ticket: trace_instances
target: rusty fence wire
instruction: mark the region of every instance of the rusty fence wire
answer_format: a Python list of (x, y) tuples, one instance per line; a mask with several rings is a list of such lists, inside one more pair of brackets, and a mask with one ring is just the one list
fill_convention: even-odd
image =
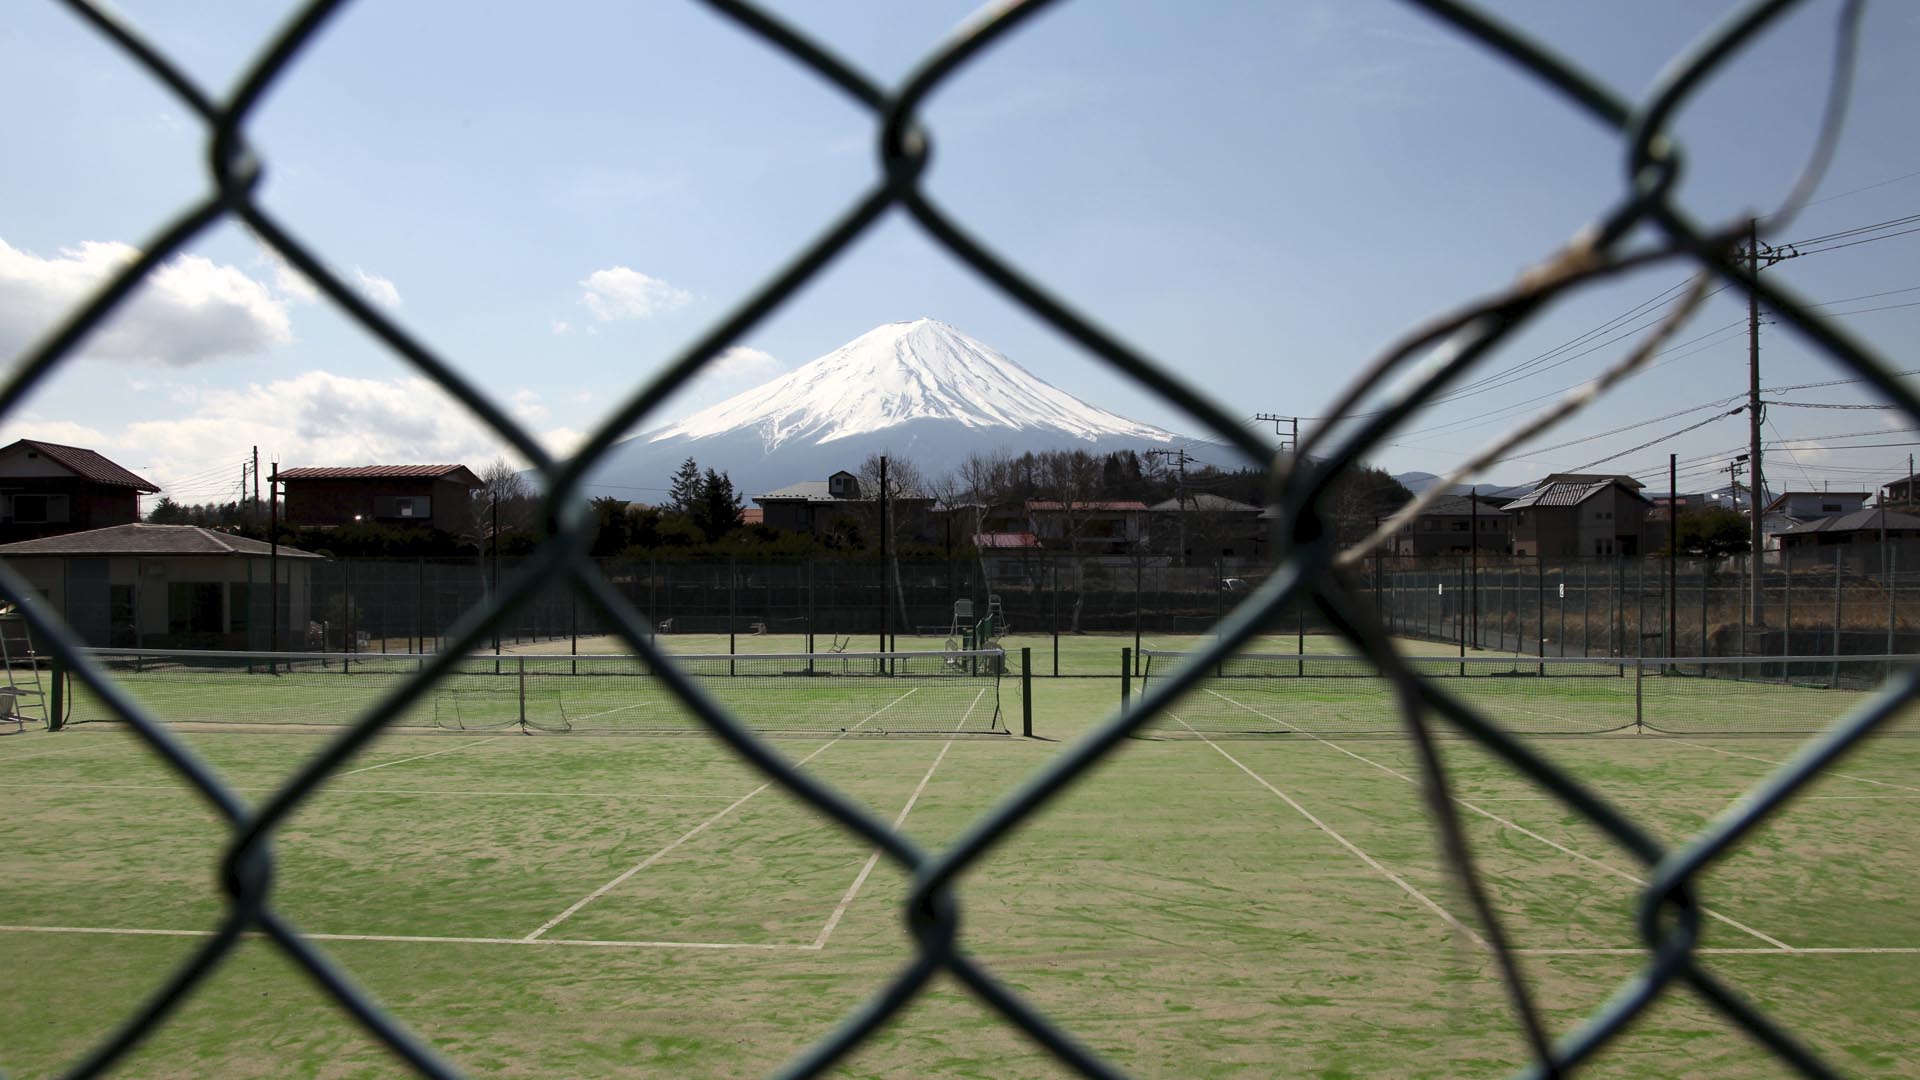
[[(1558, 1075), (1597, 1052), (1663, 992), (1683, 986), (1799, 1073), (1818, 1076), (1834, 1072), (1779, 1019), (1765, 1014), (1696, 958), (1703, 911), (1693, 892), (1696, 874), (1748, 837), (1819, 771), (1857, 746), (1920, 692), (1920, 673), (1899, 673), (1678, 848), (1666, 848), (1616, 807), (1400, 662), (1366, 595), (1347, 575), (1361, 551), (1336, 552), (1320, 511), (1329, 483), (1561, 295), (1632, 268), (1675, 261), (1696, 271), (1695, 301), (1713, 279), (1756, 296), (1808, 342), (1920, 423), (1920, 403), (1883, 362), (1776, 282), (1758, 279), (1736, 255), (1746, 223), (1697, 223), (1676, 197), (1682, 157), (1667, 124), (1724, 65), (1798, 4), (1791, 0), (1742, 3), (1673, 62), (1640, 99), (1627, 98), (1493, 17), (1455, 0), (1406, 0), (1484, 50), (1488, 62), (1518, 65), (1544, 94), (1559, 96), (1617, 135), (1623, 166), (1617, 199), (1517, 285), (1415, 329), (1365, 368), (1328, 414), (1353, 418), (1307, 434), (1293, 466), (1273, 465), (1273, 495), (1289, 528), (1276, 572), (1222, 621), (1208, 661), (1237, 649), (1293, 605), (1310, 604), (1392, 681), (1421, 770), (1436, 837), (1502, 974), (1530, 1076)], [(1255, 460), (1266, 461), (1265, 446), (1161, 363), (1130, 348), (996, 254), (944, 210), (920, 184), (932, 144), (916, 115), (927, 95), (1047, 6), (1048, 0), (992, 4), (922, 60), (897, 88), (883, 87), (825, 45), (742, 0), (704, 0), (713, 9), (871, 112), (880, 174), (788, 264), (609, 415), (574, 458), (556, 461), (496, 402), (339, 279), (254, 196), (264, 168), (247, 144), (246, 125), (263, 95), (344, 3), (314, 0), (263, 45), (232, 93), (217, 99), (115, 14), (86, 0), (63, 2), (163, 86), (206, 128), (208, 191), (154, 233), (134, 261), (16, 362), (0, 395), (0, 416), (13, 412), (152, 271), (217, 222), (237, 221), (318, 285), (335, 306), (459, 401), (536, 468), (544, 482), (548, 539), (487, 604), (464, 614), (419, 674), (357, 720), (270, 796), (251, 806), (82, 655), (76, 638), (12, 569), (0, 564), (0, 588), (20, 602), (35, 631), (230, 827), (221, 865), (226, 913), (210, 936), (113, 1033), (72, 1066), (73, 1076), (99, 1075), (164, 1022), (248, 932), (264, 934), (378, 1041), (424, 1076), (457, 1077), (458, 1067), (411, 1034), (276, 909), (272, 838), (317, 786), (455, 663), (544, 590), (571, 585), (634, 650), (648, 657), (704, 725), (744, 760), (898, 864), (913, 879), (904, 911), (913, 957), (831, 1033), (790, 1060), (783, 1075), (812, 1076), (832, 1066), (946, 972), (1072, 1070), (1094, 1077), (1121, 1073), (998, 979), (971, 955), (958, 928), (963, 876), (992, 848), (1067, 789), (1209, 669), (1195, 662), (1055, 757), (936, 854), (819, 780), (792, 768), (659, 654), (639, 612), (585, 558), (583, 477), (619, 437), (814, 276), (887, 213), (897, 209), (984, 280), (1127, 377), (1146, 386)], [(1622, 845), (1644, 868), (1637, 918), (1646, 953), (1639, 968), (1571, 1032), (1551, 1037), (1489, 904), (1449, 794), (1449, 778), (1432, 737), (1436, 722), (1473, 739)], [(1826, 122), (1794, 191), (1762, 227), (1779, 226), (1816, 183), (1844, 113), (1861, 4), (1839, 4)], [(1652, 343), (1479, 455), (1488, 459), (1570, 415), (1644, 364)], [(1416, 358), (1425, 360), (1419, 379), (1398, 379)]]

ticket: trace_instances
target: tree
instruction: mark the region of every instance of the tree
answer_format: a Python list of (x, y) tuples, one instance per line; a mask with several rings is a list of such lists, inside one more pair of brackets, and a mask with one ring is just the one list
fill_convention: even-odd
[(496, 527), (501, 534), (514, 532), (529, 533), (534, 532), (538, 511), (538, 502), (535, 490), (522, 473), (503, 458), (497, 458), (478, 474), (482, 485), (472, 492), (469, 504), (471, 535), (483, 539), (493, 536)]
[(1716, 507), (1693, 513), (1683, 513), (1676, 522), (1679, 550), (1683, 555), (1717, 557), (1746, 552), (1750, 549), (1749, 524), (1746, 516), (1730, 508)]
[(1323, 523), (1338, 547), (1343, 549), (1364, 541), (1373, 530), (1377, 521), (1390, 515), (1413, 498), (1412, 493), (1382, 469), (1365, 465), (1359, 465), (1343, 471), (1334, 478), (1320, 507), (1325, 519)]
[(668, 501), (664, 508), (669, 513), (693, 518), (701, 501), (702, 491), (702, 476), (699, 468), (693, 457), (688, 457), (672, 477)]
[(742, 524), (743, 508), (741, 499), (735, 490), (728, 475), (709, 468), (699, 482), (696, 499), (691, 514), (692, 520), (709, 541), (717, 541)]
[(176, 503), (170, 498), (163, 495), (149, 512), (147, 519), (149, 523), (158, 524), (180, 525), (189, 523), (189, 514), (187, 509)]
[(628, 504), (619, 498), (609, 496), (590, 499), (590, 509), (594, 519), (595, 530), (590, 552), (593, 556), (613, 556), (634, 544), (633, 521), (628, 512)]

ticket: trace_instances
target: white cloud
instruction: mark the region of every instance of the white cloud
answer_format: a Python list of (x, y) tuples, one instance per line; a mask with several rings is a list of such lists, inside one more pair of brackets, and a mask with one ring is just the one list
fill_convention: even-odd
[(644, 319), (685, 306), (691, 301), (692, 295), (661, 280), (623, 266), (615, 266), (595, 271), (578, 283), (584, 290), (579, 302), (602, 322), (626, 319)]
[(109, 440), (100, 430), (71, 421), (41, 419), (37, 414), (27, 413), (9, 419), (0, 425), (0, 445), (9, 445), (19, 439), (28, 438), (59, 444), (95, 449)]
[(138, 447), (135, 457), (150, 464), (152, 481), (164, 485), (207, 472), (206, 462), (231, 455), (235, 462), (254, 445), (261, 447), (263, 461), (276, 460), (283, 466), (458, 463), (477, 469), (505, 453), (507, 446), (428, 379), (417, 377), (370, 380), (312, 370), (286, 379), (237, 388), (205, 390), (168, 418), (129, 423), (117, 439), (98, 439), (86, 444), (112, 458), (116, 447)]
[(741, 346), (734, 346), (725, 350), (703, 369), (702, 373), (725, 377), (739, 377), (771, 374), (781, 370), (783, 366), (773, 355), (762, 350)]
[(272, 249), (263, 247), (263, 257), (259, 262), (272, 269), (272, 289), (287, 299), (305, 304), (312, 304), (319, 300), (320, 292), (313, 282)]
[(354, 272), (363, 295), (377, 305), (390, 309), (398, 309), (402, 303), (401, 297), (396, 285), (389, 279), (376, 275), (356, 266)]
[(550, 411), (542, 402), (539, 392), (524, 388), (515, 391), (510, 411), (515, 418), (527, 422), (537, 422), (547, 419), (550, 415)]
[[(81, 347), (87, 356), (169, 366), (187, 366), (226, 356), (256, 354), (293, 340), (285, 301), (238, 268), (193, 255), (177, 255), (154, 272)], [(16, 355), (87, 298), (107, 277), (138, 257), (138, 250), (124, 243), (87, 241), (47, 259), (14, 248), (0, 240), (0, 355)]]
[(557, 336), (564, 336), (572, 333), (572, 326), (567, 320), (559, 319), (554, 319), (550, 320), (551, 333)]

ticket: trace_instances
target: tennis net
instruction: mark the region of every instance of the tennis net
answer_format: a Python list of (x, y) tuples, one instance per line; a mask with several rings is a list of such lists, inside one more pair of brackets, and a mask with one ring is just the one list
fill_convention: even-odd
[[(932, 652), (675, 655), (673, 663), (742, 721), (759, 730), (798, 733), (904, 734), (1004, 733), (998, 684), (1006, 665), (1002, 650)], [(163, 722), (254, 726), (273, 729), (340, 726), (353, 722), (436, 657), (418, 654), (360, 653), (277, 653), (112, 649), (89, 654), (117, 683)], [(699, 721), (671, 694), (651, 662), (634, 655), (512, 655), (467, 655), (402, 712), (393, 727), (463, 730), (510, 729), (553, 732), (642, 733), (693, 730)], [(70, 677), (62, 679), (62, 721), (72, 724), (118, 720), (98, 696)]]
[[(1404, 662), (1421, 679), (1438, 681), (1444, 691), (1509, 731), (1524, 734), (1580, 734), (1639, 728), (1674, 734), (1799, 733), (1818, 731), (1856, 704), (1890, 672), (1920, 664), (1915, 655), (1708, 658), (1403, 657)], [(1405, 729), (1389, 680), (1365, 657), (1249, 653), (1210, 664), (1203, 678), (1154, 723), (1156, 732), (1249, 734), (1398, 732)], [(1142, 650), (1143, 693), (1192, 662), (1190, 653)], [(1895, 730), (1920, 731), (1915, 715), (1897, 720)]]

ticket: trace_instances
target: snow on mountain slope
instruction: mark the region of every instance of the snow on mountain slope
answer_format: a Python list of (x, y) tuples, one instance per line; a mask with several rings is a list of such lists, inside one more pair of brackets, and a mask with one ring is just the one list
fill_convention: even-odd
[(1167, 444), (1176, 438), (1173, 433), (1099, 409), (1039, 379), (1003, 355), (945, 323), (926, 318), (881, 326), (777, 379), (639, 437), (645, 443), (706, 438), (752, 431), (767, 454), (784, 445), (820, 445), (926, 420), (952, 421), (968, 428), (1055, 433), (1090, 442), (1116, 437)]

